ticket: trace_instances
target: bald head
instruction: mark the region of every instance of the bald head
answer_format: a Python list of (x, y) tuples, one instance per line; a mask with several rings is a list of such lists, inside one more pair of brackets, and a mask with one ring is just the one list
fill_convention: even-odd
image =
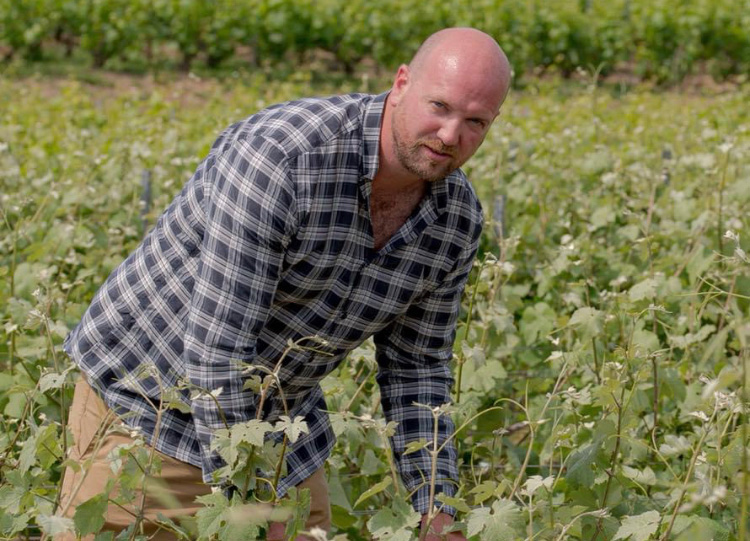
[(498, 96), (498, 110), (506, 96), (510, 85), (511, 69), (508, 59), (496, 41), (489, 35), (475, 28), (446, 28), (433, 34), (424, 41), (409, 64), (411, 75), (417, 79), (436, 70), (452, 71), (468, 81), (476, 80), (478, 84), (493, 86)]
[(435, 33), (424, 42), (410, 64), (399, 67), (385, 105), (381, 130), (381, 143), (380, 152), (382, 176), (406, 182), (436, 181), (444, 178), (471, 157), (483, 142), (507, 94), (510, 82), (510, 68), (507, 58), (494, 39), (482, 32), (471, 28), (450, 28)]

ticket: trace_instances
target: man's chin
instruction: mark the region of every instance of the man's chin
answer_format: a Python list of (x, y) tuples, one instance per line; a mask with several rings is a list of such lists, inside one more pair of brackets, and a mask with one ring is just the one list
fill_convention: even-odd
[(413, 154), (409, 158), (400, 160), (403, 167), (408, 171), (422, 180), (429, 182), (435, 182), (443, 179), (458, 168), (453, 164), (439, 163), (422, 156), (417, 157)]
[(444, 166), (442, 167), (424, 168), (422, 176), (423, 180), (430, 182), (434, 182), (442, 180), (453, 172), (457, 168), (453, 167), (446, 167)]

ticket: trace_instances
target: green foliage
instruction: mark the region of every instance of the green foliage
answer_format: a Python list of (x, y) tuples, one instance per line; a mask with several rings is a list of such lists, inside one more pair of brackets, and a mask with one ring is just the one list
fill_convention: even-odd
[(80, 40), (82, 49), (91, 55), (94, 67), (102, 67), (111, 58), (125, 53), (132, 44), (139, 38), (140, 30), (144, 25), (148, 13), (144, 8), (146, 2), (123, 0), (90, 0), (83, 3), (84, 11), (81, 17), (82, 22)]
[(189, 71), (197, 59), (211, 70), (236, 55), (235, 66), (250, 58), (254, 67), (285, 62), (295, 65), (312, 57), (321, 59), (352, 74), (365, 58), (390, 69), (410, 55), (430, 32), (449, 26), (475, 26), (496, 37), (511, 58), (517, 78), (527, 72), (553, 70), (569, 77), (581, 68), (604, 74), (623, 69), (656, 81), (673, 83), (690, 74), (706, 71), (718, 78), (747, 74), (750, 67), (750, 0), (607, 0), (525, 2), (521, 0), (452, 0), (436, 3), (413, 0), (385, 0), (376, 3), (359, 0), (218, 0), (211, 2), (196, 0), (91, 0), (83, 3), (72, 0), (0, 0), (0, 43), (8, 46), (6, 57), (18, 53), (28, 60), (38, 60), (55, 49), (55, 42), (62, 44), (68, 57), (79, 47), (97, 68), (118, 57), (129, 66), (151, 66), (176, 60), (181, 69)]
[(491, 539), (499, 541), (512, 541), (520, 536), (523, 525), (523, 517), (519, 508), (512, 502), (505, 500), (498, 500), (493, 503), (491, 508), (481, 507), (470, 512), (467, 520), (468, 526), (468, 536), (473, 537), (479, 535), (481, 539)]
[(42, 56), (42, 43), (54, 30), (54, 19), (57, 13), (51, 0), (26, 0), (22, 1), (8, 0), (1, 0), (0, 5), (0, 43), (5, 42), (10, 47), (9, 57), (19, 51), (27, 60), (39, 60)]
[[(750, 203), (750, 120), (746, 90), (709, 97), (639, 91), (617, 96), (593, 86), (578, 90), (539, 83), (536, 89), (512, 95), (495, 129), (466, 168), (490, 218), (464, 299), (456, 344), (456, 438), (461, 474), (457, 495), (435, 499), (459, 509), (458, 527), (475, 539), (738, 539), (747, 519), (748, 469), (747, 398), (750, 303), (747, 208)], [(60, 345), (109, 271), (129, 253), (208, 150), (219, 129), (265, 105), (303, 95), (366, 89), (350, 82), (341, 87), (271, 82), (259, 77), (240, 83), (183, 80), (124, 91), (51, 80), (0, 81), (0, 99), (14, 106), (0, 109), (0, 363), (0, 537), (7, 538), (65, 531), (96, 532), (106, 496), (124, 502), (144, 478), (140, 466), (149, 462), (148, 450), (137, 445), (112, 457), (124, 489), (88, 500), (69, 521), (54, 516), (65, 448), (70, 445), (65, 416), (75, 375)], [(337, 440), (328, 468), (335, 534), (352, 539), (416, 539), (418, 519), (401, 484), (387, 444), (394, 427), (382, 419), (372, 343), (365, 343), (322, 383)], [(261, 537), (269, 521), (291, 518), (290, 530), (300, 530), (306, 508), (305, 491), (272, 509), (254, 500), (259, 494), (271, 502), (284, 447), (271, 441), (302, 437), (307, 427), (291, 416), (273, 424), (257, 419), (220, 431), (213, 442), (228, 464), (226, 473), (241, 490), (230, 498), (220, 492), (201, 498), (205, 506), (192, 525), (161, 521), (184, 537), (227, 540)], [(143, 170), (151, 171), (153, 202), (147, 213), (141, 204)], [(247, 383), (259, 394), (274, 382), (270, 374)], [(430, 452), (434, 442), (424, 440), (410, 443), (407, 450)], [(179, 396), (167, 396), (164, 407), (183, 407)]]

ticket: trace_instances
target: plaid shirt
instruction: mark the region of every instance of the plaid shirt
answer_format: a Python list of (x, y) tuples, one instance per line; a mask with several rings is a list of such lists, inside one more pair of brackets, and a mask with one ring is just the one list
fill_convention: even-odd
[[(236, 361), (273, 368), (292, 340), (315, 335), (326, 340), (328, 355), (294, 349), (284, 358), (279, 376), (291, 417), (304, 416), (310, 430), (288, 448), (287, 473), (276, 489), (281, 495), (323, 466), (335, 440), (319, 383), (359, 344), (374, 335), (382, 404), (387, 419), (399, 423), (391, 446), (406, 488), (416, 491), (412, 502), (418, 512), (427, 512), (430, 457), (425, 451), (403, 455), (407, 442), (434, 438), (431, 412), (413, 403), (439, 405), (450, 401), (452, 349), (461, 296), (477, 247), (483, 219), (477, 197), (460, 169), (432, 184), (418, 209), (380, 251), (375, 251), (368, 205), (372, 180), (378, 168), (379, 131), (386, 94), (307, 99), (275, 105), (227, 128), (137, 249), (108, 277), (64, 347), (106, 401), (129, 425), (141, 427), (153, 446), (164, 453), (202, 468), (205, 482), (216, 483), (212, 473), (224, 464), (210, 446), (213, 430), (225, 427), (217, 406), (208, 398), (191, 399), (189, 390), (177, 391), (190, 413), (171, 408), (162, 412), (160, 429), (153, 406), (160, 403), (159, 385), (176, 388), (184, 380), (209, 391), (223, 388), (216, 399), (229, 425), (256, 418), (256, 395), (242, 388), (248, 377)], [(437, 464), (437, 493), (454, 494), (457, 477), (456, 448), (447, 444)], [(285, 409), (277, 392), (264, 403), (263, 419), (273, 422)], [(440, 442), (455, 429), (451, 420), (443, 415), (438, 426)], [(138, 376), (145, 362), (158, 372), (158, 378)]]

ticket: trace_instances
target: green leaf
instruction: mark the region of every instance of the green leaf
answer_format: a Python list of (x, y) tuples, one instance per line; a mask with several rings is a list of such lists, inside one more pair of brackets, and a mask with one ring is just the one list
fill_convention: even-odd
[(207, 539), (214, 535), (218, 534), (227, 524), (227, 517), (225, 513), (229, 507), (229, 502), (225, 496), (220, 492), (217, 492), (197, 497), (196, 501), (205, 505), (196, 512), (196, 523), (198, 527), (199, 538), (203, 539)]
[(289, 491), (287, 498), (289, 499), (285, 503), (285, 507), (289, 507), (292, 511), (292, 515), (291, 519), (287, 521), (285, 531), (285, 539), (296, 539), (297, 534), (303, 529), (310, 513), (310, 506), (311, 500), (310, 493), (310, 489), (306, 488), (300, 489), (294, 488)]
[(691, 284), (693, 284), (697, 281), (698, 277), (702, 276), (711, 266), (716, 256), (710, 249), (704, 247), (703, 249), (695, 251), (694, 255), (691, 258), (686, 268)]
[(249, 376), (243, 385), (243, 390), (251, 389), (254, 393), (261, 393), (262, 382), (260, 376), (256, 374), (253, 375)]
[(658, 336), (652, 332), (644, 329), (636, 329), (633, 334), (633, 345), (640, 349), (640, 355), (648, 354), (661, 349), (661, 345)]
[(550, 476), (545, 478), (539, 475), (535, 475), (529, 477), (524, 485), (525, 490), (527, 495), (532, 495), (541, 487), (545, 487), (548, 491), (552, 488), (555, 478)]
[(403, 454), (406, 455), (416, 452), (426, 447), (430, 442), (423, 438), (416, 441), (409, 442), (404, 450)]
[(331, 504), (332, 523), (340, 530), (345, 530), (356, 525), (359, 519), (349, 511), (352, 511), (335, 504)]
[(73, 531), (74, 527), (74, 521), (70, 518), (53, 515), (38, 515), (37, 521), (41, 529), (48, 535), (52, 537)]
[(10, 389), (15, 383), (14, 377), (9, 374), (5, 373), (0, 373), (0, 391), (6, 391)]
[(7, 484), (0, 486), (0, 509), (12, 515), (18, 514), (21, 510), (22, 500), (26, 492), (25, 488), (12, 486)]
[(26, 473), (36, 461), (36, 456), (38, 440), (39, 440), (42, 433), (42, 429), (37, 429), (30, 438), (23, 442), (23, 447), (19, 455), (18, 466), (18, 470), (22, 473)]
[(463, 498), (449, 496), (443, 493), (441, 493), (436, 496), (436, 500), (446, 505), (453, 507), (459, 511), (466, 513), (469, 513), (471, 509), (468, 505)]
[(383, 491), (392, 484), (392, 477), (385, 477), (381, 482), (377, 483), (369, 489), (362, 493), (353, 506), (356, 507), (361, 503), (371, 497)]
[(374, 476), (385, 471), (386, 466), (383, 460), (377, 456), (372, 449), (366, 449), (364, 458), (360, 464), (360, 473), (366, 476)]
[(656, 484), (656, 476), (653, 470), (647, 466), (642, 470), (637, 469), (627, 466), (623, 466), (622, 469), (623, 475), (627, 478), (641, 485), (646, 485), (650, 486)]
[(475, 495), (474, 500), (474, 505), (481, 505), (485, 501), (494, 495), (498, 489), (498, 485), (496, 482), (487, 480), (476, 486), (468, 492)]
[(161, 512), (157, 512), (156, 522), (164, 527), (169, 529), (175, 532), (179, 532), (179, 535), (186, 539), (190, 539), (190, 532), (170, 518), (166, 516)]
[(611, 206), (605, 205), (595, 209), (591, 216), (590, 220), (595, 229), (603, 227), (617, 220), (617, 214)]
[(75, 368), (71, 365), (61, 373), (51, 372), (44, 374), (39, 380), (39, 387), (42, 392), (46, 392), (53, 389), (58, 389), (62, 387), (69, 372)]
[(694, 344), (705, 342), (708, 338), (717, 328), (713, 325), (705, 325), (696, 333), (687, 333), (681, 336), (671, 335), (669, 337), (669, 343), (678, 348), (684, 349)]
[(678, 515), (675, 520), (674, 526), (672, 531), (675, 537), (675, 541), (729, 541), (731, 533), (726, 527), (716, 521), (706, 517), (694, 516)]
[(27, 400), (25, 393), (21, 392), (13, 392), (8, 394), (8, 402), (3, 411), (6, 416), (12, 418), (20, 418), (23, 416)]
[(631, 541), (645, 541), (653, 534), (657, 531), (661, 518), (657, 511), (649, 511), (639, 515), (626, 517), (622, 522), (621, 526), (616, 533), (613, 541), (620, 539), (631, 539)]
[(77, 507), (73, 518), (76, 529), (81, 536), (97, 533), (101, 529), (105, 522), (105, 518), (108, 502), (107, 494), (97, 494)]
[(582, 486), (589, 486), (593, 484), (594, 480), (594, 473), (592, 467), (596, 460), (596, 458), (601, 446), (601, 439), (596, 439), (591, 443), (586, 445), (573, 452), (568, 460), (568, 467), (566, 475), (567, 480)]
[(598, 335), (601, 331), (603, 317), (602, 312), (594, 308), (588, 307), (583, 307), (575, 311), (570, 320), (569, 323), (572, 327), (579, 329), (582, 336), (589, 338)]
[(481, 539), (497, 541), (514, 541), (522, 532), (524, 522), (521, 510), (512, 502), (508, 500), (498, 500), (493, 503), (492, 508), (481, 508), (471, 511), (467, 520), (467, 534), (469, 538), (481, 534)]
[(682, 454), (689, 454), (692, 450), (692, 446), (685, 436), (676, 436), (672, 434), (668, 434), (664, 436), (665, 442), (659, 448), (659, 452), (666, 457), (678, 456)]
[(0, 511), (0, 535), (6, 538), (16, 539), (20, 539), (19, 537), (15, 537), (15, 535), (25, 529), (31, 521), (31, 517), (29, 513), (17, 514), (11, 514)]
[(636, 302), (644, 299), (649, 300), (653, 299), (656, 295), (658, 282), (652, 278), (648, 278), (634, 285), (629, 291), (629, 297), (631, 301)]
[(555, 327), (556, 315), (555, 311), (546, 303), (538, 303), (529, 307), (524, 310), (520, 324), (520, 331), (526, 343), (530, 344), (550, 333)]
[(259, 420), (248, 421), (231, 426), (231, 441), (233, 445), (238, 445), (242, 443), (247, 443), (253, 446), (261, 447), (264, 443), (265, 435), (274, 430), (273, 426), (268, 422)]
[[(405, 499), (401, 497), (394, 497), (390, 507), (383, 508), (374, 515), (367, 523), (367, 527), (374, 539), (390, 540), (395, 539), (404, 539), (407, 541), (412, 538), (409, 530), (414, 528), (419, 524), (421, 517)], [(403, 536), (409, 534), (406, 538)]]
[(471, 511), (467, 518), (467, 537), (473, 537), (481, 533), (489, 522), (489, 518), (491, 513), (491, 509), (486, 507), (481, 507)]
[(469, 391), (473, 390), (486, 393), (491, 392), (498, 387), (498, 382), (505, 380), (507, 376), (507, 372), (501, 361), (496, 359), (489, 359), (481, 365), (469, 360), (465, 363), (463, 373), (461, 385), (463, 391)]
[(276, 422), (275, 431), (279, 432), (283, 431), (291, 442), (295, 443), (301, 434), (305, 433), (306, 434), (310, 432), (308, 426), (303, 416), (296, 416), (293, 421), (287, 415), (280, 415), (280, 421)]

